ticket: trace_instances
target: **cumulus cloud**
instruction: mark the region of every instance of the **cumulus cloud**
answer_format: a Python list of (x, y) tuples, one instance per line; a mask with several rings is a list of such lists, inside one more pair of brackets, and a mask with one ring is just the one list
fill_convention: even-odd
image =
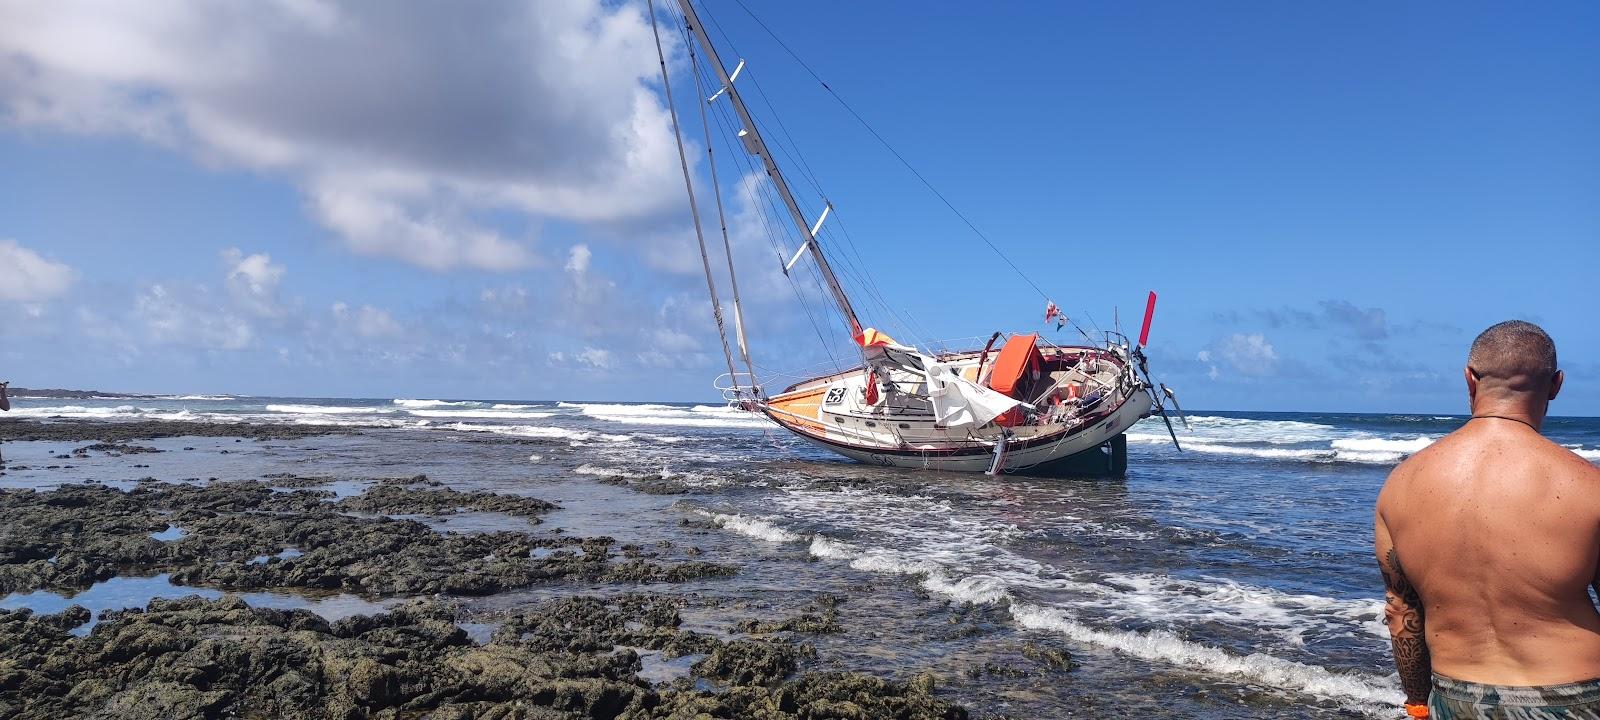
[[(1272, 345), (1262, 333), (1240, 334), (1236, 333), (1222, 340), (1215, 348), (1215, 355), (1229, 365), (1233, 371), (1245, 376), (1261, 377), (1274, 375), (1278, 368), (1280, 358)], [(1216, 378), (1216, 366), (1212, 366), (1212, 377)]]
[(570, 353), (561, 351), (552, 352), (547, 354), (547, 363), (553, 367), (572, 368), (584, 370), (610, 370), (616, 365), (613, 353), (607, 349), (585, 346), (582, 350)]
[(398, 337), (403, 334), (404, 328), (388, 311), (368, 305), (353, 309), (344, 302), (332, 304), (331, 312), (340, 330), (352, 332), (359, 337), (370, 339)]
[(148, 343), (160, 345), (174, 345), (213, 350), (239, 350), (250, 346), (255, 337), (254, 329), (245, 319), (218, 304), (203, 287), (184, 290), (170, 289), (162, 284), (153, 284), (137, 295), (132, 308), (133, 315), (143, 327)]
[(225, 284), (231, 297), (241, 305), (256, 314), (270, 317), (282, 314), (278, 296), (278, 289), (286, 271), (285, 265), (272, 263), (270, 255), (263, 253), (252, 254), (247, 256), (238, 248), (229, 248), (221, 253), (221, 257), (228, 267)]
[(585, 347), (583, 351), (576, 354), (575, 359), (577, 363), (596, 369), (610, 369), (613, 365), (612, 353), (608, 350), (590, 347)]
[(619, 222), (650, 217), (681, 198), (677, 162), (664, 107), (651, 85), (656, 72), (654, 41), (640, 4), (597, 0), (497, 1), (462, 4), (396, 4), (307, 0), (231, 3), (185, 0), (131, 4), (99, 0), (64, 0), (50, 3), (0, 2), (0, 121), (16, 126), (132, 136), (190, 154), (208, 163), (278, 173), (298, 184), (314, 217), (335, 231), (353, 251), (441, 270), (462, 267), (509, 271), (538, 263), (525, 238), (503, 237), (481, 221), (485, 213), (507, 210), (575, 222)]
[(564, 268), (567, 272), (577, 276), (581, 276), (587, 274), (592, 256), (591, 250), (583, 243), (572, 247), (569, 252), (569, 258)]
[(75, 270), (65, 264), (46, 259), (36, 252), (13, 241), (0, 239), (0, 272), (4, 272), (4, 277), (0, 277), (0, 300), (25, 302), (45, 300), (62, 295), (70, 287), (76, 276)]

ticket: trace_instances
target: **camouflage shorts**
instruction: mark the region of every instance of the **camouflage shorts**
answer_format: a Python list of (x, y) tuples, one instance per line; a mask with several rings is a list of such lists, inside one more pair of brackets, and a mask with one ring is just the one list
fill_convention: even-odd
[(1545, 686), (1497, 686), (1461, 681), (1434, 674), (1434, 689), (1429, 702), (1431, 717), (1440, 720), (1600, 720), (1600, 680)]

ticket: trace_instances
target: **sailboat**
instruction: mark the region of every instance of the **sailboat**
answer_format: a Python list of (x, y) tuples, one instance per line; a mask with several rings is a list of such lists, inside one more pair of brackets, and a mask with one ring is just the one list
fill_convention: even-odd
[[(968, 472), (1052, 475), (1123, 475), (1127, 469), (1126, 430), (1142, 419), (1159, 413), (1177, 445), (1166, 404), (1177, 406), (1174, 393), (1151, 378), (1145, 353), (1157, 296), (1150, 291), (1137, 344), (1117, 331), (1101, 331), (1098, 341), (1078, 327), (1083, 344), (1058, 345), (1038, 333), (993, 333), (983, 348), (952, 350), (902, 344), (887, 333), (863, 324), (817, 235), (834, 207), (826, 202), (814, 224), (809, 220), (735, 83), (746, 63), (728, 71), (691, 0), (675, 0), (701, 103), (700, 113), (728, 268), (736, 342), (731, 347), (706, 240), (653, 0), (647, 0), (667, 99), (713, 311), (728, 370), (715, 384), (733, 409), (764, 415), (779, 427), (818, 446), (863, 463), (886, 466)], [(801, 380), (771, 394), (761, 386), (749, 353), (735, 267), (706, 109), (719, 101), (731, 104), (739, 146), (759, 163), (801, 243), (782, 267), (786, 276), (808, 255), (861, 359), (854, 367)], [(719, 87), (707, 96), (697, 46)], [(1055, 303), (1047, 298), (1046, 321), (1066, 322)], [(733, 346), (737, 348), (746, 370), (736, 369)]]

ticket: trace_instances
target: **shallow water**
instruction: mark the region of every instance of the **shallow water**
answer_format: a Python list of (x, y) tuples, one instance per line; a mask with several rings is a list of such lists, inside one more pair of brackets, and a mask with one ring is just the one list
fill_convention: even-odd
[(307, 609), (331, 621), (354, 616), (377, 614), (396, 601), (372, 601), (346, 594), (315, 595), (273, 592), (226, 593), (208, 588), (184, 586), (172, 583), (167, 573), (149, 577), (116, 577), (100, 582), (81, 592), (70, 595), (44, 590), (27, 593), (14, 593), (0, 598), (0, 609), (30, 609), (39, 614), (56, 614), (76, 604), (88, 609), (92, 616), (88, 622), (72, 631), (75, 635), (86, 635), (107, 611), (142, 608), (153, 599), (171, 599), (195, 596), (213, 600), (228, 595), (239, 597), (252, 606), (281, 609)]
[[(1136, 714), (1163, 717), (1390, 717), (1400, 697), (1381, 623), (1381, 584), (1370, 556), (1370, 512), (1377, 490), (1392, 464), (1462, 424), (1463, 417), (1210, 413), (1193, 416), (1178, 453), (1160, 425), (1145, 421), (1130, 432), (1130, 474), (1120, 481), (990, 477), (864, 467), (818, 451), (750, 417), (713, 407), (652, 404), (239, 399), (204, 401), (19, 401), (23, 414), (129, 419), (172, 418), (386, 426), (360, 435), (263, 442), (186, 438), (138, 442), (168, 453), (52, 460), (75, 445), (61, 442), (7, 444), (7, 461), (29, 467), (0, 476), (0, 486), (46, 487), (63, 482), (251, 478), (282, 472), (340, 478), (341, 496), (361, 491), (360, 477), (426, 475), (455, 488), (528, 494), (560, 504), (538, 524), (482, 512), (429, 521), (442, 531), (469, 532), (514, 528), (540, 535), (612, 536), (669, 560), (700, 559), (739, 564), (739, 576), (660, 586), (535, 587), (466, 602), (469, 611), (487, 617), (554, 596), (648, 590), (683, 594), (685, 623), (728, 634), (727, 606), (747, 607), (750, 618), (791, 615), (823, 593), (841, 596), (841, 634), (806, 637), (819, 648), (819, 666), (908, 676), (926, 669), (941, 674), (950, 693), (978, 713), (1021, 716)], [(1546, 434), (1591, 459), (1600, 459), (1600, 420), (1557, 418)], [(1018, 654), (1025, 641), (1065, 646), (1082, 665), (1070, 673), (1042, 674)], [(655, 496), (601, 481), (612, 477), (647, 487), (664, 479), (679, 493)], [(985, 664), (1028, 673), (985, 672)]]

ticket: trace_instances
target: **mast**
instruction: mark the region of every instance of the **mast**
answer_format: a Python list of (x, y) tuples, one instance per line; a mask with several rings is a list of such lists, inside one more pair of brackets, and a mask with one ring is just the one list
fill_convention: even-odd
[(664, 90), (668, 104), (695, 231), (712, 305), (713, 312), (729, 373), (731, 383), (737, 392), (738, 380), (727, 338), (723, 316), (704, 238), (699, 210), (695, 197), (692, 179), (687, 162), (687, 156), (671, 89), (670, 82), (655, 18), (654, 1), (650, 0), (649, 5), (653, 33), (655, 38)]
[[(817, 242), (813, 228), (808, 224), (805, 216), (761, 135), (741, 96), (709, 37), (701, 25), (691, 0), (676, 0), (685, 17), (688, 28), (704, 50), (710, 65), (716, 72), (744, 127), (741, 136), (750, 152), (760, 158), (804, 240), (801, 250), (809, 250), (825, 280), (841, 315), (852, 333), (860, 333), (861, 326), (848, 297)], [(828, 213), (825, 207), (823, 218)]]

